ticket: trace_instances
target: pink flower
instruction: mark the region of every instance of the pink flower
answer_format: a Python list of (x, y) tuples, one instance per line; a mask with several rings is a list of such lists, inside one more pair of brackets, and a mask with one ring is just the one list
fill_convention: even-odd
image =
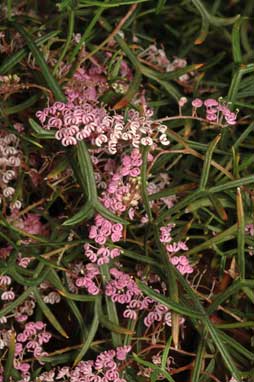
[(122, 233), (120, 232), (114, 232), (113, 234), (112, 232), (111, 239), (113, 242), (117, 242), (120, 241), (122, 237)]
[(15, 299), (15, 293), (11, 290), (7, 291), (6, 291), (2, 293), (1, 298), (2, 301), (11, 301)]
[(129, 345), (125, 345), (127, 346), (120, 346), (116, 348), (116, 358), (120, 361), (124, 361), (126, 358), (127, 354), (131, 351), (131, 346)]
[(96, 243), (100, 244), (101, 245), (105, 244), (106, 240), (106, 237), (102, 235), (97, 235), (94, 239)]
[(131, 168), (130, 175), (130, 176), (135, 178), (135, 177), (139, 176), (141, 171), (140, 170), (140, 169), (136, 167), (132, 169)]
[(212, 122), (217, 120), (217, 114), (213, 113), (208, 113), (207, 112), (206, 117), (207, 120)]
[(196, 108), (200, 108), (203, 104), (203, 101), (201, 99), (197, 98), (192, 101), (192, 106)]
[(218, 101), (217, 101), (214, 99), (208, 99), (204, 101), (204, 105), (208, 108), (213, 107), (215, 107), (219, 105)]
[(135, 310), (129, 309), (125, 309), (125, 311), (123, 313), (123, 317), (126, 318), (133, 320), (136, 320), (137, 318), (137, 312), (136, 314)]
[(5, 286), (10, 285), (12, 281), (10, 277), (7, 275), (0, 275), (0, 284), (1, 286)]
[(110, 252), (110, 257), (113, 259), (116, 257), (120, 256), (121, 252), (122, 251), (118, 248), (113, 248)]
[(90, 239), (94, 239), (97, 235), (97, 227), (94, 225), (93, 224), (90, 228), (89, 233), (89, 237)]
[(22, 373), (26, 373), (28, 372), (30, 368), (30, 364), (28, 363), (22, 363), (18, 365), (17, 364), (16, 369), (21, 371)]

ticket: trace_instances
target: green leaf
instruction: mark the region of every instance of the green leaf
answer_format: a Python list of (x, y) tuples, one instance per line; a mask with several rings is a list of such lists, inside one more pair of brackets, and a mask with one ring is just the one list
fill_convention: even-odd
[(235, 141), (233, 145), (234, 149), (237, 149), (253, 131), (254, 129), (254, 122), (253, 122), (245, 129), (244, 130), (237, 140)]
[(81, 176), (85, 186), (85, 191), (88, 199), (94, 207), (94, 204), (97, 200), (97, 188), (95, 179), (94, 174), (93, 167), (90, 155), (87, 147), (84, 141), (80, 141), (76, 146), (75, 149), (77, 153), (77, 156), (80, 169), (80, 176)]
[(218, 234), (210, 239), (207, 239), (202, 243), (196, 246), (189, 250), (185, 253), (187, 256), (192, 254), (201, 252), (203, 250), (209, 248), (213, 248), (211, 247), (215, 244), (221, 243), (233, 239), (237, 231), (237, 224), (234, 224), (234, 225), (230, 227), (224, 231)]
[(206, 367), (205, 371), (207, 374), (202, 375), (199, 380), (199, 382), (211, 382), (210, 375), (211, 374), (212, 374), (215, 368), (216, 364), (216, 363), (215, 359), (211, 359), (209, 362), (207, 367)]
[(9, 338), (8, 347), (8, 353), (4, 368), (4, 382), (9, 382), (12, 371), (14, 367), (15, 348), (15, 340), (16, 334), (14, 330), (12, 330)]
[(13, 268), (9, 268), (8, 271), (9, 275), (18, 283), (21, 285), (26, 286), (37, 286), (44, 281), (44, 280), (47, 276), (47, 271), (44, 271), (40, 276), (35, 279), (24, 277), (18, 273), (17, 268), (15, 270), (14, 266)]
[(155, 81), (163, 87), (172, 97), (177, 103), (181, 96), (181, 95), (177, 88), (169, 82), (164, 80), (161, 80), (159, 75), (158, 75), (156, 71), (153, 71), (153, 70), (142, 65), (141, 67), (141, 71), (143, 74), (145, 76)]
[(167, 0), (158, 0), (155, 13), (157, 14), (161, 13), (161, 12), (163, 9), (165, 5)]
[[(1, 66), (0, 67), (0, 71), (1, 75), (4, 75), (10, 72), (12, 68), (16, 66), (27, 54), (28, 49), (27, 48), (23, 48), (9, 57), (5, 60), (3, 62)], [(43, 36), (38, 38), (34, 41), (37, 46), (40, 46), (49, 40), (51, 40), (59, 34), (59, 31), (53, 31)]]
[(204, 192), (199, 190), (195, 190), (195, 191), (191, 193), (184, 198), (173, 206), (173, 207), (165, 211), (162, 211), (156, 220), (156, 224), (158, 224), (162, 223), (165, 219), (167, 217), (172, 215), (177, 212), (181, 211), (183, 208), (187, 207), (190, 203), (204, 195)]
[(225, 18), (213, 16), (211, 13), (210, 14), (203, 4), (201, 0), (192, 0), (192, 2), (194, 5), (198, 10), (203, 18), (207, 20), (207, 22), (211, 24), (212, 25), (219, 27), (220, 26), (225, 26), (230, 25), (236, 22), (236, 21), (240, 16), (241, 15), (237, 15), (233, 17)]
[(233, 26), (232, 33), (232, 47), (233, 59), (235, 64), (241, 64), (242, 62), (241, 46), (240, 29), (243, 22), (246, 18), (242, 17), (239, 17), (235, 22)]
[(16, 22), (12, 25), (22, 36), (25, 40), (35, 59), (38, 65), (40, 66), (42, 75), (43, 75), (45, 80), (49, 87), (52, 91), (55, 96), (56, 100), (63, 102), (65, 102), (66, 98), (56, 80), (52, 74), (42, 54), (39, 49), (38, 49), (31, 36), (21, 25)]
[(249, 175), (251, 176), (244, 177), (236, 180), (230, 181), (226, 183), (216, 186), (214, 186), (208, 189), (208, 192), (211, 193), (215, 193), (227, 190), (232, 188), (236, 188), (244, 185), (253, 184), (254, 182), (254, 175)]
[(242, 196), (240, 188), (237, 188), (236, 202), (237, 206), (237, 218), (238, 222), (237, 239), (237, 260), (239, 268), (240, 274), (240, 278), (243, 279), (245, 278), (245, 225), (244, 212)]
[(149, 147), (144, 147), (142, 150), (142, 157), (141, 176), (141, 192), (142, 198), (144, 205), (146, 213), (150, 222), (152, 222), (153, 218), (151, 209), (149, 203), (148, 195), (147, 190), (147, 175), (148, 177), (147, 170), (147, 159), (149, 152)]
[(169, 356), (170, 349), (172, 341), (172, 336), (170, 336), (169, 339), (168, 339), (165, 347), (162, 354), (161, 367), (164, 371), (165, 370), (167, 365), (167, 361)]
[(37, 94), (30, 97), (25, 101), (17, 105), (11, 106), (6, 107), (3, 105), (0, 106), (0, 110), (3, 116), (6, 116), (18, 113), (30, 107), (39, 99), (39, 94), (38, 96)]
[(247, 348), (242, 345), (241, 344), (241, 343), (237, 341), (233, 338), (222, 331), (221, 330), (217, 330), (218, 333), (222, 341), (226, 343), (227, 345), (241, 354), (247, 359), (251, 361), (254, 361), (254, 355), (253, 351), (248, 350)]
[(215, 138), (210, 144), (206, 153), (203, 165), (203, 167), (200, 180), (200, 187), (199, 185), (200, 190), (204, 190), (206, 186), (209, 176), (209, 171), (211, 166), (212, 156), (217, 144), (221, 138), (221, 134), (220, 134), (215, 137)]
[(68, 305), (70, 309), (74, 315), (75, 316), (80, 328), (82, 340), (87, 332), (84, 319), (83, 320), (83, 316), (77, 306), (75, 302), (76, 301), (80, 301), (84, 302), (91, 301), (95, 301), (97, 297), (98, 296), (86, 295), (82, 295), (69, 293), (65, 288), (60, 278), (57, 273), (54, 269), (51, 269), (49, 274), (48, 275), (47, 280), (49, 280), (51, 284), (55, 287), (59, 294), (65, 298)]
[(202, 329), (201, 336), (197, 351), (197, 355), (196, 355), (194, 363), (194, 367), (191, 374), (191, 380), (196, 381), (194, 382), (199, 382), (200, 378), (200, 376), (204, 362), (205, 351), (206, 347), (207, 335), (207, 331)]
[(68, 28), (67, 37), (64, 46), (56, 64), (53, 71), (53, 75), (55, 75), (61, 63), (62, 62), (63, 62), (65, 56), (71, 43), (72, 37), (73, 39), (74, 28), (75, 18), (75, 14), (73, 10), (69, 10), (68, 15)]
[(149, 264), (159, 268), (163, 268), (163, 266), (159, 263), (151, 258), (147, 256), (142, 255), (130, 250), (123, 249), (121, 252), (122, 255), (137, 261), (138, 262)]
[[(137, 363), (142, 365), (153, 370), (153, 372), (151, 376), (151, 382), (153, 381), (157, 381), (157, 379), (156, 379), (159, 374), (163, 374), (163, 375), (167, 381), (171, 382), (175, 382), (168, 372), (164, 369), (150, 362), (144, 360), (134, 353), (132, 353), (132, 355), (134, 359)], [(153, 374), (153, 378), (152, 376)]]
[(106, 8), (112, 8), (123, 5), (129, 5), (141, 3), (150, 1), (152, 0), (110, 0), (110, 3), (107, 3), (103, 1), (89, 0), (80, 0), (79, 8), (80, 7), (87, 7), (94, 6)]
[(135, 332), (127, 328), (121, 327), (121, 326), (116, 324), (113, 322), (105, 315), (100, 312), (99, 315), (99, 320), (101, 325), (106, 328), (111, 332), (127, 335), (133, 335)]
[(233, 109), (236, 100), (238, 91), (241, 83), (242, 77), (245, 74), (249, 73), (253, 73), (254, 69), (254, 64), (250, 64), (246, 65), (240, 65), (240, 66), (235, 73), (231, 81), (230, 87), (228, 92), (227, 99), (232, 103), (231, 106)]
[(12, 302), (7, 304), (4, 308), (0, 310), (0, 318), (1, 318), (8, 314), (12, 312), (20, 305), (31, 295), (33, 291), (33, 287), (29, 287), (15, 300)]
[(129, 223), (129, 222), (119, 216), (116, 215), (109, 210), (105, 207), (99, 202), (96, 202), (94, 208), (95, 206), (96, 211), (102, 215), (103, 217), (112, 221), (118, 223), (125, 225), (128, 225)]
[(235, 364), (230, 355), (227, 349), (224, 345), (218, 332), (210, 321), (211, 320), (207, 319), (206, 324), (206, 326), (213, 341), (215, 345), (219, 351), (224, 361), (225, 365), (234, 377), (238, 379), (239, 382), (241, 381), (241, 375), (239, 371), (235, 366)]
[(101, 303), (99, 300), (97, 300), (94, 305), (94, 309), (93, 320), (91, 325), (89, 329), (88, 335), (86, 339), (84, 339), (84, 343), (81, 349), (75, 359), (74, 362), (73, 366), (76, 366), (82, 359), (86, 353), (89, 349), (94, 338), (97, 332), (99, 326), (99, 322), (98, 311), (97, 305)]
[(62, 223), (63, 226), (67, 226), (76, 225), (84, 221), (89, 219), (93, 216), (94, 212), (94, 209), (90, 202), (87, 202), (83, 208), (71, 218)]
[(161, 191), (157, 192), (153, 194), (148, 195), (148, 199), (151, 200), (155, 200), (180, 193), (183, 193), (189, 190), (193, 190), (193, 189), (197, 188), (197, 187), (196, 183), (186, 183), (188, 184), (184, 184), (173, 187), (170, 187)]
[[(119, 327), (119, 320), (116, 305), (111, 299), (111, 298), (107, 296), (105, 297), (106, 301), (107, 313), (108, 317), (112, 322), (115, 326)], [(108, 264), (105, 264), (100, 267), (100, 271), (104, 285), (111, 280), (111, 278)], [(112, 340), (114, 347), (121, 346), (122, 344), (122, 338), (120, 334), (115, 332), (111, 332)], [(98, 305), (97, 309), (98, 313), (102, 313), (102, 307)]]
[(166, 306), (172, 310), (182, 315), (184, 315), (193, 318), (197, 318), (202, 319), (205, 315), (201, 313), (197, 311), (196, 311), (192, 308), (187, 307), (181, 303), (177, 303), (168, 298), (156, 292), (151, 288), (146, 285), (139, 280), (136, 280), (137, 283), (142, 292), (156, 301)]
[(207, 310), (207, 314), (211, 314), (216, 310), (218, 306), (222, 304), (222, 302), (226, 300), (233, 294), (237, 292), (241, 289), (242, 285), (243, 284), (239, 281), (241, 280), (235, 280), (223, 293), (219, 293), (218, 296), (215, 297), (211, 305), (209, 306)]
[(35, 121), (31, 118), (29, 118), (29, 123), (32, 128), (35, 132), (37, 137), (39, 136), (40, 138), (47, 139), (55, 139), (55, 132), (47, 130), (43, 128)]
[(51, 311), (45, 303), (42, 298), (39, 291), (35, 288), (33, 288), (33, 293), (38, 304), (42, 312), (51, 324), (63, 337), (68, 338), (70, 338), (69, 337), (59, 322)]
[[(116, 34), (115, 39), (121, 48), (128, 58), (135, 68), (137, 70), (144, 74), (143, 70), (141, 70), (141, 66), (142, 67), (137, 58), (128, 45), (118, 34), (117, 36)], [(104, 24), (109, 26), (108, 23), (106, 23)], [(111, 27), (110, 28), (111, 30)]]

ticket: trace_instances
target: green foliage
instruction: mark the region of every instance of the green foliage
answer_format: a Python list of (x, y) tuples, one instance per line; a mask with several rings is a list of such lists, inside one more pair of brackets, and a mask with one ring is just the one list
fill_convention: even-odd
[[(37, 308), (33, 315), (50, 325), (59, 347), (42, 358), (48, 368), (66, 363), (73, 366), (105, 349), (132, 344), (132, 353), (126, 364), (125, 377), (128, 382), (148, 380), (137, 373), (142, 367), (151, 369), (150, 380), (175, 382), (183, 378), (196, 382), (227, 381), (233, 376), (239, 382), (244, 378), (249, 382), (253, 382), (253, 304), (254, 300), (253, 259), (249, 255), (254, 247), (253, 237), (246, 234), (246, 225), (254, 222), (253, 128), (254, 58), (253, 1), (220, 1), (114, 0), (110, 1), (66, 0), (57, 3), (50, 0), (46, 2), (28, 1), (18, 16), (18, 1), (6, 1), (1, 29), (7, 36), (10, 47), (1, 46), (0, 76), (20, 77), (15, 89), (3, 91), (4, 79), (0, 83), (1, 95), (0, 112), (1, 128), (19, 137), (24, 155), (21, 162), (14, 199), (23, 199), (25, 206), (20, 216), (38, 213), (48, 226), (48, 237), (31, 233), (11, 221), (9, 209), (3, 204), (0, 220), (0, 245), (12, 247), (8, 260), (0, 257), (0, 275), (9, 275), (19, 287), (19, 296), (0, 307), (0, 318), (11, 315), (29, 298), (34, 298)], [(144, 89), (148, 105), (154, 109), (154, 123), (165, 123), (170, 146), (161, 148), (155, 147), (153, 159), (149, 160), (150, 146), (143, 147), (141, 172), (139, 181), (143, 212), (147, 217), (147, 224), (136, 224), (125, 214), (114, 214), (102, 204), (95, 168), (91, 156), (92, 144), (82, 141), (72, 148), (63, 148), (55, 138), (55, 132), (45, 129), (35, 118), (35, 113), (55, 101), (66, 102), (65, 88), (76, 70), (94, 63), (103, 66), (106, 52), (110, 55), (107, 75), (111, 86), (101, 100), (109, 104), (111, 112), (123, 112), (131, 107), (143, 112), (135, 100)], [(155, 328), (153, 334), (141, 324), (142, 312), (137, 320), (122, 319), (121, 308), (107, 296), (70, 291), (67, 276), (73, 263), (83, 260), (82, 245), (90, 242), (86, 226), (96, 213), (113, 222), (123, 224), (125, 237), (119, 244), (111, 243), (111, 247), (121, 249), (121, 261), (124, 271), (132, 273), (142, 264), (146, 275), (157, 273), (168, 291), (163, 294), (147, 285), (145, 279), (135, 279), (144, 295), (165, 306), (172, 312), (172, 328)], [(197, 117), (190, 106), (192, 98), (217, 98), (222, 97), (232, 110), (239, 107), (238, 124), (230, 126), (208, 123), (203, 116)], [(164, 246), (160, 241), (160, 227), (173, 222), (176, 227), (174, 239), (186, 242), (189, 248), (185, 253), (194, 267), (197, 276), (183, 277), (169, 261)], [(148, 60), (145, 53), (151, 43), (160, 47), (173, 62), (175, 56), (187, 60), (187, 64), (172, 71)], [(5, 366), (4, 382), (20, 380), (13, 370), (15, 351), (15, 337), (12, 332), (6, 353), (2, 356)], [(61, 297), (61, 312), (45, 303), (39, 285), (49, 282)], [(161, 173), (169, 174), (170, 181), (163, 189), (150, 193), (148, 185)], [(101, 289), (111, 280), (111, 263), (100, 266)], [(153, 203), (175, 195), (174, 206), (152, 209)], [(180, 317), (185, 318), (185, 324), (194, 341), (181, 338)], [(120, 79), (124, 84), (129, 81), (127, 90), (118, 95), (111, 84)], [(20, 253), (34, 261), (27, 269), (16, 265)], [(128, 81), (120, 76), (123, 62), (128, 64), (133, 76)], [(176, 360), (171, 373), (167, 367), (167, 361), (172, 353)], [(150, 359), (160, 350), (161, 364), (156, 366)], [(180, 369), (186, 366), (181, 351), (191, 359), (183, 374)], [(187, 104), (179, 111), (179, 100), (187, 96)], [(16, 122), (24, 124), (24, 131), (18, 133), (15, 127)], [(37, 167), (33, 174), (29, 161), (32, 157)], [(19, 46), (11, 46), (12, 35)], [(184, 76), (189, 76), (187, 81), (180, 80)], [(28, 11), (34, 7), (34, 14)]]

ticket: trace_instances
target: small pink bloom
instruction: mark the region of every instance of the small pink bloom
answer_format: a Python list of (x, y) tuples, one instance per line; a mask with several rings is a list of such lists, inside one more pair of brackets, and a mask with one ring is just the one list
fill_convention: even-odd
[(132, 169), (131, 168), (130, 175), (132, 177), (136, 177), (140, 175), (140, 169), (136, 167)]
[(203, 104), (203, 101), (201, 99), (197, 98), (192, 101), (192, 106), (196, 108), (200, 108)]
[(21, 371), (22, 373), (26, 373), (28, 372), (30, 368), (30, 364), (28, 363), (22, 363), (18, 365), (17, 364), (16, 369)]
[(112, 242), (117, 242), (121, 240), (122, 234), (121, 232), (114, 232), (113, 234), (112, 232), (111, 238)]
[(116, 257), (120, 256), (121, 252), (122, 251), (118, 248), (113, 248), (110, 252), (110, 257), (113, 259)]
[(45, 328), (47, 326), (41, 321), (37, 321), (34, 323), (34, 327), (38, 330), (41, 330)]
[(173, 256), (170, 260), (170, 261), (173, 265), (177, 265), (179, 262), (179, 258), (177, 256)]
[(214, 99), (208, 99), (204, 101), (204, 105), (209, 108), (211, 107), (215, 107), (219, 105), (218, 101), (217, 101)]
[(94, 239), (96, 243), (100, 244), (101, 245), (105, 244), (106, 240), (106, 237), (102, 235), (97, 235)]
[(10, 290), (11, 291), (6, 291), (2, 293), (1, 298), (2, 301), (11, 301), (15, 299), (15, 294), (14, 292)]
[(94, 284), (92, 285), (90, 285), (87, 290), (88, 290), (88, 293), (92, 295), (96, 295), (99, 294), (100, 291), (98, 287)]
[(28, 316), (23, 314), (24, 315), (16, 315), (15, 320), (18, 322), (23, 322), (27, 320), (28, 318)]
[(0, 285), (3, 286), (10, 285), (12, 280), (11, 279), (8, 275), (1, 275), (0, 278)]
[(20, 342), (26, 342), (28, 338), (28, 337), (24, 332), (17, 335), (17, 341)]
[(17, 342), (15, 346), (15, 355), (20, 355), (18, 354), (22, 353), (23, 349), (23, 345), (21, 343)]
[(213, 113), (208, 113), (207, 112), (206, 117), (207, 120), (212, 122), (217, 120), (217, 115)]
[(123, 225), (119, 223), (115, 223), (117, 224), (113, 224), (112, 228), (112, 232), (119, 232), (119, 233), (123, 231)]

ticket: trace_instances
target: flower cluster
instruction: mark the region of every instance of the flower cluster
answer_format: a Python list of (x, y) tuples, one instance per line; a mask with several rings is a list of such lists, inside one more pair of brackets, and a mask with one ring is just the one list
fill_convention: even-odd
[[(31, 321), (26, 323), (23, 331), (17, 334), (16, 338), (15, 347), (14, 362), (13, 360), (14, 368), (21, 373), (23, 380), (30, 380), (30, 370), (31, 364), (23, 360), (26, 356), (31, 355), (40, 362), (41, 357), (48, 355), (43, 349), (43, 345), (49, 342), (52, 336), (46, 329), (46, 324), (41, 321), (37, 321), (35, 322)], [(15, 333), (11, 330), (7, 331), (3, 329), (0, 332), (0, 340), (1, 348), (8, 347), (12, 337)]]
[(98, 266), (94, 264), (90, 263), (84, 265), (80, 263), (74, 266), (71, 270), (72, 271), (67, 272), (67, 279), (69, 286), (70, 290), (74, 291), (72, 292), (77, 292), (77, 289), (75, 289), (75, 286), (79, 288), (86, 288), (89, 294), (96, 295), (101, 291), (97, 285), (96, 278), (100, 273)]
[(109, 113), (105, 106), (101, 105), (98, 100), (99, 95), (108, 88), (105, 78), (101, 73), (98, 73), (98, 68), (91, 67), (87, 74), (83, 69), (76, 73), (73, 80), (66, 89), (67, 103), (59, 102), (55, 102), (52, 106), (44, 108), (42, 111), (37, 111), (36, 115), (43, 127), (48, 130), (56, 129), (55, 138), (65, 146), (76, 145), (78, 141), (85, 140), (98, 147), (104, 147), (111, 154), (116, 154), (119, 149), (122, 150), (123, 145), (131, 145), (137, 148), (144, 146), (151, 146), (155, 143), (153, 137), (158, 135), (157, 140), (163, 145), (169, 144), (166, 134), (167, 127), (158, 123), (154, 123), (152, 119), (153, 111), (144, 104), (142, 114), (133, 109), (129, 110), (126, 116), (116, 113)]
[(136, 283), (129, 274), (120, 271), (116, 268), (111, 268), (110, 273), (113, 279), (107, 283), (105, 290), (105, 295), (111, 297), (112, 301), (117, 302), (121, 304), (125, 304), (130, 302), (134, 296), (138, 296), (142, 294)]
[(197, 98), (192, 101), (193, 110), (193, 114), (195, 115), (197, 109), (202, 107), (203, 105), (205, 108), (205, 116), (206, 120), (210, 122), (214, 122), (220, 124), (223, 122), (228, 125), (235, 125), (237, 122), (237, 113), (230, 110), (228, 106), (223, 100), (222, 98), (217, 101), (217, 100), (210, 98), (203, 101), (201, 99)]
[[(154, 370), (155, 369), (151, 367), (147, 367), (141, 366), (139, 364), (139, 370), (137, 374), (138, 375), (148, 378), (151, 378), (151, 376)], [(162, 357), (160, 352), (154, 355), (153, 355), (151, 360), (153, 365), (159, 366), (160, 367), (162, 363)], [(165, 367), (168, 372), (170, 372), (172, 368), (172, 364), (174, 361), (175, 360), (171, 357), (168, 357), (166, 363), (166, 367)], [(157, 380), (163, 380), (165, 379), (165, 375), (161, 374), (160, 373), (157, 377)]]
[(3, 75), (5, 76), (0, 75), (0, 94), (3, 95), (8, 93), (12, 93), (18, 91), (22, 86), (20, 83), (20, 78), (18, 75), (14, 74), (9, 74), (11, 75)]
[(126, 380), (120, 376), (119, 367), (119, 362), (126, 360), (127, 355), (131, 350), (131, 346), (122, 346), (115, 349), (105, 351), (101, 353), (97, 356), (95, 360), (82, 361), (78, 363), (74, 369), (65, 366), (57, 370), (56, 368), (51, 370), (52, 371), (42, 373), (36, 380), (36, 382), (52, 382), (57, 381), (61, 382), (65, 381), (72, 382), (108, 382), (112, 381), (117, 382), (126, 382)]
[(116, 114), (110, 115), (104, 107), (85, 102), (77, 105), (70, 102), (66, 104), (61, 102), (55, 102), (53, 105), (37, 112), (36, 115), (45, 129), (49, 130), (56, 129), (55, 138), (61, 141), (63, 146), (77, 145), (78, 141), (85, 140), (98, 147), (103, 147), (107, 149), (110, 154), (116, 154), (118, 150), (117, 147), (122, 151), (122, 146), (130, 144), (134, 147), (138, 148), (141, 146), (152, 146), (154, 142), (153, 137), (159, 132), (159, 142), (163, 145), (167, 145), (170, 143), (166, 135), (167, 127), (158, 123), (154, 123), (151, 117), (153, 113), (150, 109), (146, 108), (143, 115), (133, 109), (129, 110), (126, 121), (124, 117), (120, 114)]
[(61, 296), (55, 289), (50, 282), (46, 280), (47, 281), (42, 282), (39, 286), (40, 291), (43, 298), (43, 301), (47, 304), (51, 304), (51, 305), (59, 303), (61, 300)]
[[(187, 66), (187, 62), (186, 59), (175, 57), (171, 62), (168, 58), (164, 49), (163, 48), (159, 48), (154, 44), (150, 44), (147, 49), (143, 50), (139, 55), (140, 58), (145, 59), (145, 60), (153, 65), (155, 65), (162, 70), (166, 72), (170, 72), (174, 71), (178, 69), (181, 69)], [(190, 79), (190, 75), (186, 73), (182, 75), (178, 78), (180, 82), (185, 82), (189, 80)]]
[(245, 232), (251, 236), (252, 237), (254, 237), (254, 224), (250, 223), (252, 224), (246, 224), (245, 228)]
[[(144, 296), (136, 283), (130, 275), (121, 271), (116, 268), (112, 268), (110, 271), (112, 278), (106, 285), (105, 290), (105, 295), (111, 298), (113, 301), (125, 306), (123, 313), (123, 317), (132, 320), (136, 320), (138, 316), (138, 312), (143, 312), (147, 313), (144, 319), (144, 325), (149, 328), (151, 326), (156, 322), (160, 322), (169, 326), (171, 326), (171, 313), (165, 305), (155, 302), (152, 298)], [(185, 321), (182, 317), (180, 324)], [(160, 293), (160, 290), (156, 289), (156, 291)], [(156, 278), (157, 282), (158, 278)]]
[(0, 288), (2, 289), (1, 298), (2, 301), (7, 301), (5, 302), (11, 301), (15, 299), (15, 294), (13, 290), (12, 289), (8, 289), (12, 282), (12, 280), (10, 276), (6, 275), (0, 275)]
[[(18, 169), (21, 163), (21, 153), (19, 149), (19, 139), (13, 134), (8, 134), (2, 131), (0, 133), (0, 203), (1, 205), (4, 199), (10, 200), (14, 197), (15, 189), (11, 183), (16, 179)], [(17, 199), (11, 206), (13, 208), (21, 208), (21, 202)]]
[(87, 258), (93, 263), (95, 263), (99, 266), (104, 264), (108, 264), (110, 261), (110, 259), (113, 259), (121, 255), (121, 250), (118, 248), (110, 248), (103, 246), (102, 246), (98, 249), (94, 247), (93, 247), (88, 243), (84, 245), (84, 253)]
[[(151, 195), (161, 191), (167, 186), (168, 186), (170, 182), (169, 177), (167, 173), (160, 173), (159, 176), (156, 176), (156, 181), (151, 181), (148, 183), (147, 190), (148, 194)], [(176, 195), (169, 195), (171, 196), (163, 197), (159, 198), (159, 202), (160, 201), (168, 208), (172, 208), (176, 201), (177, 200)], [(150, 201), (149, 203), (151, 208), (152, 208), (155, 203), (154, 201)], [(155, 202), (158, 204), (158, 201)]]
[[(121, 163), (115, 170), (112, 166), (110, 161), (105, 166), (105, 170), (109, 171), (113, 174), (108, 184), (107, 189), (101, 195), (101, 199), (105, 207), (109, 209), (114, 213), (118, 215), (122, 213), (131, 208), (135, 208), (141, 198), (140, 189), (140, 182), (139, 178), (140, 172), (140, 168), (142, 164), (142, 160), (140, 152), (136, 149), (133, 149), (129, 155), (126, 154), (121, 157)], [(133, 218), (133, 213), (129, 214), (130, 218)]]
[(109, 87), (108, 83), (104, 74), (105, 70), (102, 66), (98, 65), (92, 65), (89, 69), (79, 68), (74, 74), (71, 80), (70, 80), (65, 88), (65, 93), (69, 102), (75, 104), (87, 102), (93, 103), (97, 102), (99, 97), (102, 96)]
[(174, 242), (172, 236), (171, 237), (171, 232), (174, 226), (174, 224), (169, 224), (166, 226), (164, 226), (160, 228), (160, 241), (165, 245), (165, 249), (167, 250), (169, 258), (169, 260), (179, 271), (182, 275), (188, 274), (193, 272), (193, 269), (189, 262), (188, 258), (185, 256), (176, 256), (174, 255), (180, 251), (184, 251), (188, 250), (186, 243), (182, 241)]
[(113, 223), (110, 221), (102, 217), (101, 215), (97, 214), (94, 219), (94, 225), (91, 225), (89, 232), (89, 238), (92, 239), (98, 244), (102, 245), (106, 243), (106, 242), (109, 238), (114, 242), (120, 241), (122, 237), (123, 226), (119, 223)]

